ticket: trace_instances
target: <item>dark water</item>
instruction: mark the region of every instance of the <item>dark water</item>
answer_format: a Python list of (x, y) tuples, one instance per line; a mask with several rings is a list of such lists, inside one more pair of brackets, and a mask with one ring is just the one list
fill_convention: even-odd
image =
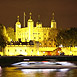
[(63, 70), (65, 71), (59, 71), (55, 69), (56, 70), (52, 69), (51, 70), (49, 69), (17, 69), (17, 67), (3, 67), (5, 68), (0, 68), (0, 77), (77, 77), (77, 69), (72, 69), (67, 71)]

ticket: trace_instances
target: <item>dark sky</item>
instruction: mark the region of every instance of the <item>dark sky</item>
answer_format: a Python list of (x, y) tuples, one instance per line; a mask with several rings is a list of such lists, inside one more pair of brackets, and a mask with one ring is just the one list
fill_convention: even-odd
[(14, 25), (16, 21), (17, 16), (19, 15), (20, 17), (20, 21), (22, 22), (21, 24), (23, 25), (23, 13), (25, 12), (27, 16), (26, 17), (26, 21), (28, 20), (29, 16), (29, 12), (32, 12), (32, 18), (34, 21), (35, 22), (36, 22), (39, 14), (40, 14), (41, 20), (43, 24), (43, 26), (48, 26), (48, 27), (50, 26), (50, 22), (52, 17), (52, 13), (54, 10), (55, 14), (55, 19), (57, 23), (57, 27), (60, 28), (64, 28), (77, 27), (77, 0), (0, 0), (0, 24), (4, 24), (7, 28), (8, 26), (10, 27), (14, 27)]

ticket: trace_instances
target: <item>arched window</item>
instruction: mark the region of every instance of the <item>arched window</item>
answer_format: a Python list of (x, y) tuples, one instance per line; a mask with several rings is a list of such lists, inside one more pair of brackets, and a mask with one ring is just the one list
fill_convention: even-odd
[(26, 53), (26, 48), (25, 51)]
[(9, 53), (9, 48), (8, 51)]
[(15, 53), (17, 51), (15, 48)]

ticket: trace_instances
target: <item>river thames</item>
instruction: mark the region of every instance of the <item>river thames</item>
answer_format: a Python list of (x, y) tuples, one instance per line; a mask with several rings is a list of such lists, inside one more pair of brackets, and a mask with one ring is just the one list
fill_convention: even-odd
[(18, 68), (14, 66), (11, 66), (7, 67), (0, 67), (0, 77), (77, 77), (77, 69), (18, 69)]

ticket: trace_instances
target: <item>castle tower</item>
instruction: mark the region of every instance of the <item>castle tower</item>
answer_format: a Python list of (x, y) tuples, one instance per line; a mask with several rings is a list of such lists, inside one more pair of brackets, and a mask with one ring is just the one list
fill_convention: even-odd
[(56, 22), (54, 18), (54, 11), (52, 14), (51, 26), (51, 28), (56, 28)]
[(15, 25), (16, 25), (16, 28), (21, 28), (21, 24), (19, 20), (19, 16), (17, 16), (17, 21)]
[(28, 41), (33, 40), (33, 31), (34, 23), (31, 17), (32, 13), (30, 13), (30, 18), (29, 18), (27, 23), (28, 31)]
[(41, 28), (42, 26), (42, 22), (40, 22), (40, 15), (38, 15), (38, 21), (36, 22), (36, 26), (37, 28)]
[(16, 27), (16, 34), (15, 32), (16, 37), (16, 41), (18, 41), (17, 36), (18, 38), (17, 32), (18, 34), (18, 29), (21, 28), (21, 24), (19, 20), (19, 16), (17, 16), (17, 21), (15, 25)]

